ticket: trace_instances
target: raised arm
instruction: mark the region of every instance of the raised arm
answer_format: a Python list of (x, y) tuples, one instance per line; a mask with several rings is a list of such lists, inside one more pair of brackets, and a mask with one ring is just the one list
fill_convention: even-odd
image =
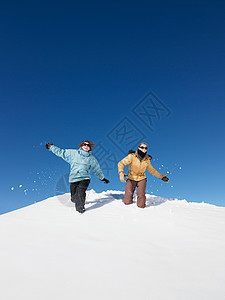
[(71, 152), (75, 150), (67, 149), (60, 149), (59, 147), (52, 145), (51, 145), (49, 149), (52, 152), (59, 157), (60, 157), (66, 161), (66, 162), (70, 163), (71, 161)]

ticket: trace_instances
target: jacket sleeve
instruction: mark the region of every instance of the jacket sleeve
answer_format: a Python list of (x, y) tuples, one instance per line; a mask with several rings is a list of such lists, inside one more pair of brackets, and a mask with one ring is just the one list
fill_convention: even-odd
[(104, 179), (104, 175), (97, 160), (94, 156), (92, 156), (91, 163), (91, 168), (96, 176), (97, 176), (99, 180), (103, 180)]
[(71, 161), (71, 154), (72, 150), (70, 149), (60, 149), (59, 147), (52, 145), (49, 150), (53, 152), (56, 155), (60, 157), (66, 161), (66, 162), (70, 163)]
[(124, 168), (125, 166), (130, 164), (132, 161), (132, 155), (130, 154), (127, 156), (118, 163), (118, 173), (121, 174), (119, 173), (124, 173)]
[(161, 174), (156, 170), (155, 170), (151, 164), (150, 160), (149, 159), (149, 163), (147, 167), (147, 171), (151, 174), (159, 178), (160, 179), (162, 179), (163, 175)]

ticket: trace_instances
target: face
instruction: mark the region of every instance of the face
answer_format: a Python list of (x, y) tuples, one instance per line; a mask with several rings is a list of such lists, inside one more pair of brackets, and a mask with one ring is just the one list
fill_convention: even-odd
[(87, 152), (90, 151), (90, 145), (88, 143), (84, 143), (81, 148), (85, 151)]
[(147, 145), (145, 144), (141, 144), (138, 148), (139, 150), (145, 153), (147, 152)]

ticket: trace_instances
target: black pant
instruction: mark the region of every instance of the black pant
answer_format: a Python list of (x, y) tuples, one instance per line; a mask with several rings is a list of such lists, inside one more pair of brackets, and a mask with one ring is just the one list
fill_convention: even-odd
[(70, 185), (71, 199), (72, 202), (75, 203), (75, 207), (77, 211), (82, 212), (84, 211), (84, 208), (86, 196), (86, 191), (90, 183), (90, 180), (88, 179), (80, 181), (71, 183)]

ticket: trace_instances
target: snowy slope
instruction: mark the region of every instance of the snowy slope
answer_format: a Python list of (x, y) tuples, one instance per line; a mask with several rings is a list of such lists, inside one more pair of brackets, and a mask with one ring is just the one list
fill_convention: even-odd
[(116, 299), (189, 300), (212, 299), (225, 300), (225, 209), (207, 204), (188, 203), (184, 200), (168, 199), (147, 195), (147, 207), (143, 209), (137, 208), (135, 203), (126, 207), (122, 202), (123, 193), (119, 191), (109, 191), (97, 194), (92, 190), (87, 193), (86, 213), (81, 215), (76, 212), (71, 204), (69, 194), (51, 198), (22, 209), (0, 216), (0, 245), (1, 299), (8, 300), (16, 300), (83, 299)]

